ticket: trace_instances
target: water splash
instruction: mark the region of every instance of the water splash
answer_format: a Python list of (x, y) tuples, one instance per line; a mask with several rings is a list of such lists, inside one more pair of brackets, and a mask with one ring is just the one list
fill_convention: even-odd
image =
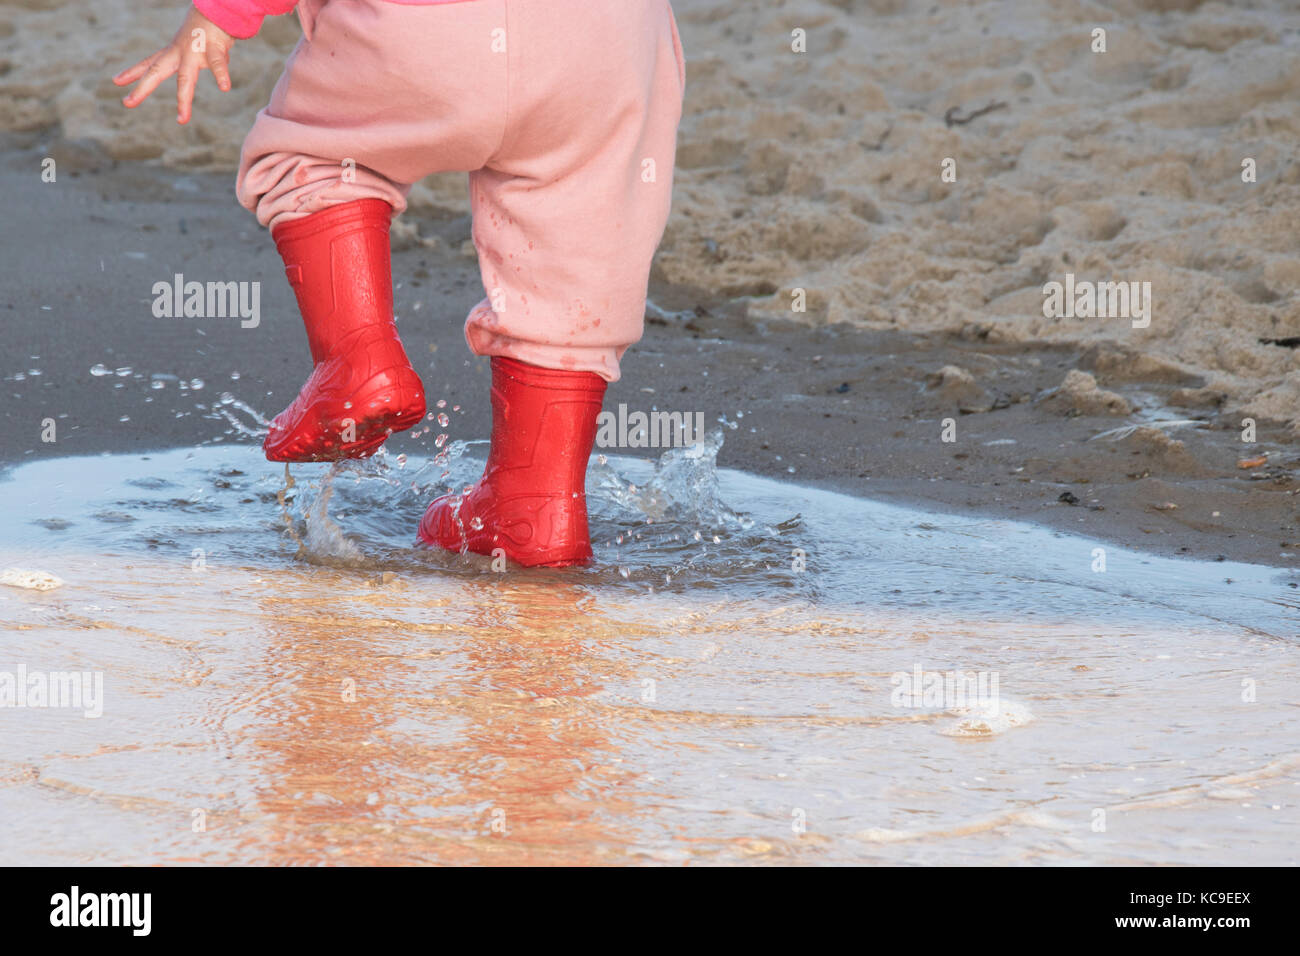
[(309, 556), (318, 561), (323, 559), (335, 562), (343, 562), (360, 565), (365, 561), (360, 547), (346, 537), (342, 528), (329, 516), (328, 508), (335, 491), (335, 481), (341, 472), (338, 465), (331, 467), (321, 481), (319, 493), (314, 497), (306, 511), (305, 532), (302, 542), (305, 556)]
[[(232, 426), (226, 435), (237, 435), (261, 441), (268, 433), (270, 422), (251, 406), (227, 392), (223, 392), (216, 403), (212, 406), (210, 417), (220, 417)], [(234, 413), (239, 412), (251, 419), (251, 424)]]
[(588, 496), (590, 505), (596, 513), (623, 512), (643, 516), (647, 522), (672, 521), (694, 525), (700, 528), (749, 530), (754, 525), (752, 520), (731, 510), (721, 499), (717, 471), (717, 457), (724, 443), (723, 432), (718, 428), (693, 445), (666, 450), (655, 463), (653, 476), (641, 485), (631, 482), (609, 465), (606, 456), (599, 456), (589, 475)]

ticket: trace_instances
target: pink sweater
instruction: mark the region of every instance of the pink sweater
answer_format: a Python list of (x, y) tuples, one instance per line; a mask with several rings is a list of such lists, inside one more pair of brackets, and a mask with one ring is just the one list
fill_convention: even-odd
[[(266, 16), (287, 14), (298, 4), (298, 0), (194, 0), (194, 6), (207, 18), (230, 35), (239, 38), (250, 38), (258, 32)], [(445, 3), (468, 2), (470, 0), (385, 0), (391, 2), (409, 5), (429, 5)], [(316, 0), (315, 5), (318, 9), (325, 0)]]

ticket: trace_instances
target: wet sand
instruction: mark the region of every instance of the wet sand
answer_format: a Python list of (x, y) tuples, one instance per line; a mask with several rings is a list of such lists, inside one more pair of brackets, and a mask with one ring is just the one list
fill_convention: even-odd
[[(413, 456), (296, 469), (296, 483), (243, 447), (215, 447), (34, 462), (11, 472), (0, 528), (0, 565), (43, 569), (65, 582), (48, 591), (0, 588), (0, 674), (68, 671), (102, 677), (102, 689), (62, 705), (1, 710), (0, 813), (13, 824), (0, 863), (255, 864), (1221, 864), (1296, 864), (1296, 652), (1293, 623), (1300, 597), (1274, 569), (1110, 552), (1103, 573), (1095, 565), (1095, 541), (1004, 520), (934, 515), (714, 469), (711, 454), (673, 451), (659, 468), (626, 457), (593, 464), (588, 482), (597, 560), (587, 568), (494, 573), (486, 559), (411, 548), (411, 528), (433, 486), (472, 480), (482, 466), (482, 446), (443, 465)], [(57, 840), (73, 814), (76, 838)], [(952, 689), (925, 681), (950, 674)]]
[[(624, 379), (610, 390), (606, 406), (704, 413), (706, 423), (733, 422), (720, 463), (753, 473), (946, 511), (1020, 518), (1159, 554), (1228, 559), (1294, 567), (1300, 550), (1295, 477), (1300, 457), (1285, 423), (1260, 420), (1257, 445), (1243, 446), (1238, 419), (1203, 396), (1202, 379), (1134, 358), (1121, 348), (994, 343), (979, 335), (917, 334), (839, 324), (815, 327), (749, 315), (745, 303), (705, 289), (655, 282), (645, 339), (627, 355)], [(114, 161), (96, 147), (35, 134), (10, 138), (0, 176), (15, 224), (0, 236), (0, 260), (6, 275), (0, 304), (14, 349), (0, 372), (5, 398), (0, 410), (0, 462), (17, 463), (41, 457), (144, 450), (241, 439), (211, 407), (225, 391), (269, 417), (290, 401), (308, 371), (305, 341), (289, 288), (270, 240), (230, 198), (230, 178)], [(469, 355), (460, 332), (463, 316), (482, 295), (475, 261), (462, 252), (470, 228), (466, 217), (436, 218), (413, 211), (398, 238), (394, 264), (399, 325), (432, 397), (460, 406), (450, 433), (452, 440), (486, 437), (488, 364)], [(150, 289), (179, 270), (193, 278), (262, 282), (259, 327), (241, 329), (239, 319), (155, 319)], [(1193, 420), (1191, 425), (1112, 438), (1097, 436), (1153, 420)], [(41, 156), (62, 157), (57, 186), (35, 180)], [(1242, 456), (1266, 453), (1267, 462), (1250, 470), (1237, 467)], [(1069, 390), (1053, 393), (1073, 370), (1095, 377), (1098, 388), (1074, 374)], [(42, 442), (43, 421), (57, 421), (56, 442)], [(944, 419), (955, 422), (954, 442), (943, 441)], [(390, 444), (396, 452), (412, 448), (401, 435)], [(128, 374), (92, 375), (93, 366)], [(154, 375), (174, 376), (153, 389)]]

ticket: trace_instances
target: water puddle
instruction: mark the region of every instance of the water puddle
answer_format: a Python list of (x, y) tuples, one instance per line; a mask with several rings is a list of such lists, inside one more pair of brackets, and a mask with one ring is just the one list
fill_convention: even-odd
[[(621, 458), (593, 462), (589, 479), (596, 561), (589, 569), (494, 571), (492, 560), (413, 548), (414, 528), (429, 498), (478, 477), (484, 446), (454, 443), (440, 461), (401, 456), (335, 466), (272, 466), (251, 446), (206, 447), (146, 455), (69, 458), (26, 464), (0, 476), (0, 728), (0, 814), (8, 822), (0, 863), (985, 863), (1296, 863), (1299, 826), (1300, 593), (1294, 573), (1250, 565), (1164, 560), (1010, 521), (933, 515), (715, 469), (717, 437), (655, 463)], [(79, 706), (41, 706), (33, 686), (58, 696), (54, 672), (89, 673)]]

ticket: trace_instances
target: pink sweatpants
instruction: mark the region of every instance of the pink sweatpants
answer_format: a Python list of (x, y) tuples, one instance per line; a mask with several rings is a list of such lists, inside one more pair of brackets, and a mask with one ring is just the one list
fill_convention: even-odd
[(382, 198), (401, 213), (412, 184), (433, 172), (468, 171), (475, 243), (487, 297), (469, 313), (464, 332), (474, 354), (506, 356), (544, 367), (595, 372), (610, 382), (618, 379), (620, 356), (641, 336), (650, 263), (667, 219), (684, 80), (683, 54), (668, 0), (481, 0), (420, 7), (370, 0), (331, 0), (304, 16), (305, 35), (243, 144), (237, 190), (240, 201), (268, 226), (358, 198)]

